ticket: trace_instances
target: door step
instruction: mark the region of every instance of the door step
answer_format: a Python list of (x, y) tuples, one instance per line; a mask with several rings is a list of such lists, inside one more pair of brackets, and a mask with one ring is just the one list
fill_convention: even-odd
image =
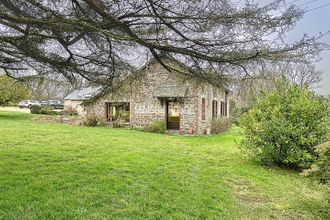
[(165, 133), (169, 134), (173, 134), (178, 135), (179, 134), (179, 130), (169, 129), (165, 131), (167, 132)]

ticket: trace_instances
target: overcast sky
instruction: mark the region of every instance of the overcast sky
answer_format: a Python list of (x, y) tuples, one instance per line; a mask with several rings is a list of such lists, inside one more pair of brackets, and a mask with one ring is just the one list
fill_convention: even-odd
[[(319, 35), (319, 32), (325, 33), (330, 31), (330, 0), (299, 0), (294, 4), (298, 5), (302, 5), (301, 7), (311, 11), (307, 11), (303, 18), (299, 21), (297, 26), (294, 31), (288, 34), (288, 37), (298, 37), (305, 33), (316, 36)], [(322, 71), (323, 73), (322, 77), (322, 81), (316, 91), (321, 94), (326, 95), (330, 94), (330, 51), (326, 51), (321, 54), (322, 61), (318, 62), (317, 65), (318, 69)], [(330, 45), (330, 34), (328, 34), (319, 40), (322, 42)]]
[[(294, 4), (307, 11), (302, 19), (298, 23), (295, 29), (287, 34), (286, 37), (290, 40), (298, 40), (305, 34), (312, 36), (319, 36), (320, 32), (325, 33), (330, 31), (330, 0), (286, 0), (286, 4)], [(322, 60), (316, 64), (317, 68), (323, 72), (322, 81), (319, 86), (316, 90), (319, 94), (326, 95), (330, 95), (330, 51), (326, 51), (321, 54)], [(330, 33), (319, 40), (322, 42), (330, 45)], [(260, 2), (261, 4), (265, 2), (265, 0), (255, 1), (256, 2)]]

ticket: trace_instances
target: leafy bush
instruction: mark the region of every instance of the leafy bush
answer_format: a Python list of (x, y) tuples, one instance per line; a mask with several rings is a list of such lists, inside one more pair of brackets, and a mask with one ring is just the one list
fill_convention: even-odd
[(165, 121), (161, 120), (158, 120), (144, 127), (144, 130), (149, 132), (160, 133), (165, 133), (166, 129), (166, 126)]
[(56, 115), (59, 113), (55, 111), (53, 111), (53, 108), (48, 106), (42, 106), (44, 107), (38, 106), (31, 106), (31, 108), (30, 109), (32, 114), (37, 114), (52, 115)]
[(51, 115), (58, 115), (59, 113), (53, 110), (53, 107), (45, 106), (41, 108), (40, 113), (40, 114)]
[(36, 105), (30, 107), (30, 109), (31, 113), (34, 114), (40, 114), (41, 106), (34, 106)]
[(83, 120), (82, 125), (91, 127), (102, 126), (104, 125), (104, 121), (99, 117), (95, 115), (90, 115), (88, 116)]
[(328, 141), (324, 143), (317, 146), (315, 150), (318, 155), (317, 159), (316, 159), (315, 163), (312, 164), (310, 169), (304, 171), (303, 175), (309, 176), (314, 178), (318, 180), (320, 183), (325, 184), (330, 184), (330, 141)]
[(111, 124), (113, 128), (120, 128), (124, 127), (124, 124), (119, 120), (115, 120), (117, 121), (113, 121)]
[(237, 101), (236, 101), (232, 99), (230, 101), (230, 113), (231, 123), (237, 125), (238, 127), (239, 123), (239, 118), (240, 118), (242, 114), (246, 113), (249, 109), (249, 107), (240, 107), (237, 105)]
[(226, 131), (231, 127), (232, 123), (232, 122), (230, 118), (213, 118), (211, 122), (211, 134), (218, 134), (222, 133)]
[(74, 116), (78, 116), (78, 114), (77, 110), (71, 107), (70, 107), (66, 109), (61, 112), (62, 115)]
[(292, 168), (308, 168), (315, 159), (317, 155), (313, 147), (325, 141), (327, 133), (327, 127), (326, 120), (328, 113), (327, 105), (322, 98), (318, 97), (306, 87), (302, 88), (296, 85), (290, 85), (285, 81), (281, 81), (277, 86), (276, 91), (265, 94), (263, 98), (258, 100), (256, 104), (242, 117), (240, 123), (244, 129), (245, 137), (242, 143), (244, 147), (263, 164), (284, 166)]

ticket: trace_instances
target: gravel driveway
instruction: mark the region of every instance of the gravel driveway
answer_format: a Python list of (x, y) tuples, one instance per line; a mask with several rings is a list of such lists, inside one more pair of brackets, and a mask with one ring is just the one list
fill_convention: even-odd
[(30, 109), (26, 108), (20, 109), (22, 108), (16, 107), (0, 107), (0, 111), (19, 112), (30, 113)]

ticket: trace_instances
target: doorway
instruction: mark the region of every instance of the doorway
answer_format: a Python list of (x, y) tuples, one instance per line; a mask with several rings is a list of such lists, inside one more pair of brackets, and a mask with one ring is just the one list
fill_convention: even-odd
[(180, 103), (175, 101), (167, 101), (166, 108), (166, 121), (167, 129), (170, 130), (179, 130), (180, 128)]

